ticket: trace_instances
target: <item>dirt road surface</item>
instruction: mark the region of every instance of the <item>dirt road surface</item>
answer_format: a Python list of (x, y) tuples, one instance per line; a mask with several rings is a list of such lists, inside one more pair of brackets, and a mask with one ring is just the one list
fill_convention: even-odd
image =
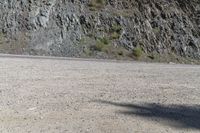
[(200, 133), (200, 66), (190, 65), (160, 64), (129, 62), (125, 62), (86, 60), (78, 59), (38, 58), (14, 57), (0, 57), (0, 132), (5, 133), (97, 133)]

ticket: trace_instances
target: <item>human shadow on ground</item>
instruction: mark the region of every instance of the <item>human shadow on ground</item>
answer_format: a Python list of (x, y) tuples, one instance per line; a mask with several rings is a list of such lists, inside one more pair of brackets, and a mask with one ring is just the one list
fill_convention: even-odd
[(125, 108), (125, 109), (117, 111), (119, 113), (132, 116), (138, 116), (142, 117), (147, 118), (150, 120), (155, 120), (160, 123), (178, 128), (188, 128), (200, 130), (200, 105), (165, 105), (153, 103), (146, 103), (139, 105), (139, 104), (119, 103), (112, 102), (108, 101), (101, 101), (101, 100), (97, 102), (99, 102), (104, 104), (108, 104)]

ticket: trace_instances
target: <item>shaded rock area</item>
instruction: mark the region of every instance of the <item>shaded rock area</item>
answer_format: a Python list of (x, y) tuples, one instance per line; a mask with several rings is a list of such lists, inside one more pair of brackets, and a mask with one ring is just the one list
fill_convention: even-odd
[(188, 58), (198, 60), (200, 59), (200, 1), (196, 0), (119, 0), (36, 0), (0, 0), (0, 52), (5, 53), (41, 55), (80, 57), (113, 58), (125, 58), (123, 57), (133, 58), (132, 53), (134, 49), (140, 47), (145, 57), (154, 59), (158, 56), (169, 55), (168, 57), (173, 58), (181, 57), (182, 58)]

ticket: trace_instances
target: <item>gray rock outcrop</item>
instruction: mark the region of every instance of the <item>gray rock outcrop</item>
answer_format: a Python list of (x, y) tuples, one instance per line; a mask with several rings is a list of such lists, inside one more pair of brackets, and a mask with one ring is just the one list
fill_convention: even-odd
[[(92, 3), (88, 0), (0, 0), (0, 52), (22, 54), (43, 55), (66, 56), (81, 56), (87, 46), (92, 45), (100, 38), (107, 37), (114, 48), (115, 47), (122, 47), (128, 51), (140, 46), (147, 55), (152, 53), (163, 54), (168, 54), (173, 53), (178, 56), (184, 57), (188, 57), (199, 60), (200, 58), (200, 0), (117, 0), (102, 0), (102, 3)], [(88, 44), (80, 44), (83, 42)]]

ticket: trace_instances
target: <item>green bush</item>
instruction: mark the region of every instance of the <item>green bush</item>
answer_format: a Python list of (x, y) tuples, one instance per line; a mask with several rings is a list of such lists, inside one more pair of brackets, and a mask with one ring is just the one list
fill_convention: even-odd
[(137, 48), (133, 49), (133, 52), (134, 58), (135, 56), (137, 60), (138, 59), (143, 55), (143, 50), (139, 47), (135, 47)]
[(111, 39), (119, 39), (120, 38), (120, 34), (116, 32), (113, 32), (111, 35)]
[(88, 5), (90, 8), (90, 10), (94, 10), (103, 8), (105, 5), (105, 0), (90, 0), (89, 4)]
[(4, 34), (0, 32), (0, 43), (1, 45), (4, 41)]
[(121, 25), (115, 24), (113, 25), (112, 26), (110, 30), (110, 35), (111, 39), (119, 39), (121, 34), (122, 29)]
[(161, 28), (157, 27), (153, 29), (154, 34), (159, 34), (160, 33), (160, 29)]
[(99, 39), (103, 44), (107, 45), (111, 42), (110, 41), (108, 38), (104, 37)]
[(121, 33), (122, 28), (121, 25), (117, 24), (113, 24), (115, 25), (112, 25), (111, 30), (111, 32)]
[(100, 41), (96, 41), (98, 42), (92, 47), (94, 49), (92, 50), (98, 51), (102, 51), (105, 45), (101, 42)]
[(107, 49), (105, 48), (109, 45), (110, 41), (108, 38), (104, 37), (102, 38), (97, 39), (96, 44), (91, 47), (93, 50), (98, 51), (103, 51), (105, 49)]
[(86, 48), (82, 51), (84, 52), (86, 56), (91, 56), (92, 55), (92, 51), (90, 49)]

